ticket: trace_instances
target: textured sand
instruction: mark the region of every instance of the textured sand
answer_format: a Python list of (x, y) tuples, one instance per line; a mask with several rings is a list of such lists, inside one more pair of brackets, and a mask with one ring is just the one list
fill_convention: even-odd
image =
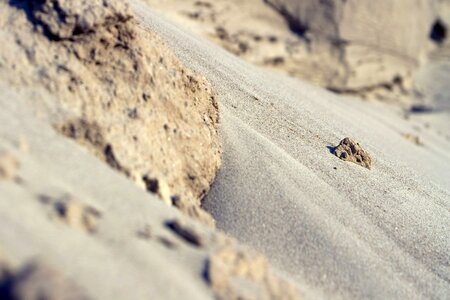
[(450, 6), (448, 1), (440, 1), (416, 0), (398, 0), (394, 2), (388, 0), (372, 1), (368, 0), (328, 1), (304, 0), (217, 0), (213, 1), (207, 0), (143, 0), (153, 8), (182, 26), (210, 40), (245, 60), (257, 65), (289, 75), (318, 85), (340, 94), (356, 96), (360, 98), (383, 101), (408, 107), (415, 103), (422, 103), (432, 96), (427, 89), (420, 89), (420, 82), (416, 82), (414, 75), (419, 67), (428, 65), (430, 51), (449, 47), (444, 45), (449, 39), (439, 42), (433, 41), (430, 35), (433, 24), (437, 19), (448, 28)]
[(169, 207), (99, 160), (75, 143), (61, 136), (44, 121), (37, 119), (24, 100), (31, 95), (29, 90), (12, 91), (0, 82), (0, 121), (4, 124), (0, 128), (0, 151), (7, 154), (0, 156), (0, 170), (7, 170), (0, 180), (0, 299), (7, 299), (123, 299), (273, 299), (299, 299), (296, 286), (283, 278), (271, 267), (263, 256), (238, 244), (233, 240), (184, 216), (177, 210)]
[[(296, 297), (295, 287), (276, 276), (280, 274), (294, 280), (304, 299), (445, 299), (450, 297), (450, 236), (450, 141), (441, 131), (426, 126), (427, 118), (439, 119), (441, 130), (448, 129), (449, 114), (411, 116), (407, 120), (401, 112), (381, 104), (371, 104), (348, 98), (342, 98), (297, 80), (268, 72), (246, 63), (220, 48), (184, 30), (160, 16), (139, 0), (133, 0), (132, 5), (141, 26), (155, 31), (163, 37), (184, 65), (203, 74), (217, 92), (221, 117), (221, 138), (223, 146), (223, 165), (203, 206), (216, 218), (217, 226), (265, 254), (278, 271), (271, 269), (263, 257), (246, 250), (219, 234), (182, 216), (180, 212), (166, 205), (102, 162), (76, 143), (63, 137), (54, 130), (44, 114), (28, 104), (39, 99), (48, 104), (62, 100), (44, 88), (32, 84), (27, 88), (12, 87), (8, 81), (0, 81), (0, 278), (0, 299), (11, 293), (30, 293), (44, 281), (54, 298), (58, 299), (60, 289), (70, 289), (70, 295), (98, 299), (207, 299), (230, 296), (253, 299)], [(329, 151), (346, 135), (359, 142), (372, 157), (371, 170), (339, 159)], [(407, 134), (419, 135), (424, 145), (419, 145), (406, 138)]]
[[(213, 220), (200, 207), (201, 196), (207, 191), (220, 163), (220, 143), (217, 130), (218, 108), (211, 87), (205, 78), (185, 68), (155, 33), (144, 29), (122, 1), (47, 0), (43, 1), (0, 1), (0, 35), (6, 41), (0, 49), (0, 197), (0, 299), (244, 299), (298, 299), (298, 288), (271, 267), (264, 256), (239, 244), (234, 240), (180, 213), (172, 204), (198, 221)], [(139, 186), (143, 179), (146, 187)]]
[[(99, 0), (92, 2), (80, 1), (49, 0), (41, 2), (0, 2), (0, 27), (6, 28), (0, 32), (0, 37), (5, 43), (0, 49), (0, 78), (15, 88), (42, 88), (54, 96), (54, 101), (49, 101), (46, 95), (33, 97), (28, 103), (64, 135), (75, 140), (95, 155), (148, 191), (159, 195), (166, 204), (175, 205), (187, 214), (213, 226), (213, 220), (200, 207), (200, 201), (207, 192), (220, 165), (220, 144), (218, 134), (219, 113), (214, 94), (205, 78), (182, 66), (170, 50), (154, 33), (143, 30), (135, 20), (126, 1), (108, 1), (106, 6)], [(66, 16), (59, 19), (58, 14)]]
[[(224, 150), (223, 166), (204, 205), (216, 218), (218, 227), (267, 254), (270, 260), (289, 274), (314, 295), (336, 298), (414, 299), (427, 298), (444, 299), (450, 295), (449, 276), (450, 181), (450, 142), (432, 130), (427, 130), (420, 122), (404, 120), (399, 113), (378, 104), (362, 103), (349, 98), (340, 98), (305, 83), (269, 73), (243, 62), (215, 46), (186, 32), (148, 10), (135, 0), (134, 7), (149, 26), (163, 35), (183, 62), (206, 75), (218, 91), (221, 107)], [(372, 171), (339, 160), (329, 152), (328, 146), (335, 145), (345, 136), (350, 136), (363, 145), (373, 158)], [(402, 134), (419, 131), (425, 145), (421, 147), (404, 138)]]

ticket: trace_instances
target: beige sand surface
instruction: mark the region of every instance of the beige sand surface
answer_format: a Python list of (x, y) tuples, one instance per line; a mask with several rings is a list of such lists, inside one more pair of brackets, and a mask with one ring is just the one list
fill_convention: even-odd
[[(43, 280), (51, 283), (50, 296), (58, 300), (61, 288), (73, 291), (68, 295), (97, 299), (188, 299), (235, 298), (262, 299), (297, 298), (296, 287), (304, 299), (446, 299), (450, 297), (450, 143), (446, 131), (450, 114), (405, 116), (404, 112), (381, 103), (369, 103), (337, 96), (322, 89), (283, 75), (271, 73), (249, 64), (201, 37), (194, 35), (158, 14), (140, 0), (131, 1), (140, 28), (160, 35), (184, 65), (206, 77), (217, 94), (220, 114), (220, 137), (223, 148), (222, 166), (204, 203), (204, 208), (213, 215), (219, 228), (266, 255), (268, 261), (205, 226), (188, 219), (173, 207), (169, 207), (97, 158), (79, 144), (64, 137), (54, 129), (46, 114), (30, 104), (37, 99), (48, 104), (61, 102), (60, 96), (33, 81), (26, 86), (11, 85), (9, 80), (0, 80), (0, 168), (5, 176), (0, 177), (0, 297), (38, 292)], [(347, 136), (360, 143), (372, 158), (371, 170), (339, 159), (329, 151)], [(418, 145), (405, 138), (405, 134), (419, 135), (424, 145)], [(437, 118), (441, 127), (426, 126)], [(293, 284), (281, 278), (293, 280)]]
[[(207, 191), (220, 165), (220, 143), (217, 130), (219, 117), (215, 96), (206, 79), (182, 66), (163, 42), (154, 33), (143, 30), (135, 20), (127, 2), (113, 1), (104, 7), (101, 1), (90, 2), (57, 0), (42, 2), (22, 2), (0, 3), (0, 26), (4, 28), (0, 36), (5, 43), (0, 54), (1, 78), (15, 88), (42, 87), (54, 96), (56, 101), (49, 101), (43, 96), (30, 100), (29, 104), (51, 123), (62, 134), (77, 141), (98, 157), (148, 191), (159, 195), (168, 205), (172, 205), (172, 197), (177, 199), (175, 205), (188, 214), (213, 226), (213, 221), (200, 207), (200, 200)], [(61, 19), (58, 14), (66, 16)]]
[[(241, 61), (210, 43), (193, 36), (148, 10), (135, 0), (134, 7), (148, 23), (150, 27), (161, 33), (186, 64), (206, 75), (218, 91), (222, 114), (222, 133), (224, 145), (223, 165), (204, 206), (216, 217), (218, 227), (266, 253), (269, 259), (299, 282), (327, 298), (350, 299), (370, 298), (381, 299), (429, 298), (444, 299), (450, 295), (449, 249), (450, 207), (450, 144), (448, 139), (414, 120), (405, 120), (402, 114), (383, 105), (363, 103), (350, 98), (340, 98), (305, 83), (269, 73)], [(373, 158), (372, 171), (338, 160), (326, 146), (336, 145), (344, 136), (351, 136), (363, 145)], [(403, 137), (403, 133), (419, 131), (425, 145), (420, 148)]]
[[(184, 216), (178, 210), (169, 207), (93, 156), (74, 142), (64, 138), (52, 129), (47, 122), (38, 119), (26, 104), (26, 99), (33, 96), (33, 91), (23, 89), (19, 92), (11, 90), (1, 82), (0, 105), (0, 152), (9, 154), (0, 157), (0, 168), (7, 168), (12, 176), (0, 178), (0, 299), (39, 299), (44, 295), (46, 299), (225, 299), (246, 297), (252, 299), (271, 299), (283, 297), (287, 299), (298, 299), (296, 286), (286, 281), (271, 268), (264, 257), (240, 245), (233, 240)], [(22, 146), (25, 141), (27, 145), (27, 152)]]
[(206, 78), (186, 68), (153, 31), (146, 30), (122, 1), (49, 0), (45, 1), (0, 1), (0, 34), (4, 42), (0, 49), (0, 298), (5, 299), (243, 299), (299, 298), (296, 285), (278, 274), (262, 255), (213, 230), (212, 218), (200, 207), (201, 198), (208, 190), (220, 164), (220, 141), (218, 137), (218, 109), (214, 93)]
[(340, 94), (357, 96), (364, 99), (379, 100), (393, 104), (408, 107), (412, 104), (425, 102), (432, 95), (417, 82), (415, 75), (419, 68), (426, 65), (433, 60), (429, 53), (441, 48), (448, 48), (448, 39), (444, 28), (431, 39), (432, 25), (437, 23), (448, 27), (450, 6), (449, 1), (407, 0), (398, 0), (394, 2), (387, 0), (372, 1), (368, 0), (328, 1), (304, 0), (215, 0), (145, 0), (150, 6), (189, 30), (210, 40), (245, 60), (260, 66), (311, 82)]

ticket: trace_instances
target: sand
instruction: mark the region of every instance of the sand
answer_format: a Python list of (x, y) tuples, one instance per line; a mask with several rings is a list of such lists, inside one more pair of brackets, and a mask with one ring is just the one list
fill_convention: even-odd
[(446, 29), (450, 21), (450, 5), (447, 1), (403, 0), (394, 1), (382, 0), (377, 2), (352, 0), (347, 1), (283, 0), (218, 0), (214, 1), (180, 0), (143, 0), (149, 5), (181, 26), (216, 43), (228, 51), (251, 63), (316, 84), (340, 94), (350, 95), (363, 99), (381, 101), (406, 107), (419, 103), (434, 106), (429, 100), (437, 90), (429, 91), (414, 74), (423, 67), (427, 69), (434, 60), (432, 52), (448, 49), (449, 39), (445, 39)]
[[(422, 123), (404, 119), (401, 113), (381, 104), (359, 102), (355, 99), (339, 97), (305, 83), (269, 73), (239, 60), (216, 46), (190, 34), (153, 13), (136, 1), (134, 7), (154, 30), (163, 35), (183, 62), (206, 75), (217, 89), (222, 116), (222, 133), (224, 152), (223, 165), (207, 198), (205, 206), (215, 217), (218, 227), (267, 254), (271, 262), (286, 272), (314, 296), (321, 295), (326, 298), (348, 299), (371, 298), (377, 299), (396, 298), (447, 298), (450, 292), (449, 279), (449, 229), (450, 181), (449, 140), (432, 130), (427, 130)], [(335, 145), (346, 136), (352, 137), (361, 143), (372, 156), (373, 162), (371, 171), (342, 161), (331, 154), (327, 147)], [(405, 139), (402, 133), (419, 131), (425, 145), (420, 147)]]
[[(104, 6), (100, 0), (90, 4), (83, 1), (55, 1), (1, 4), (2, 26), (8, 29), (0, 33), (5, 44), (0, 55), (2, 71), (0, 78), (17, 88), (43, 88), (53, 95), (57, 101), (48, 101), (46, 96), (37, 96), (28, 103), (37, 110), (63, 135), (76, 141), (98, 157), (148, 191), (157, 194), (167, 205), (172, 205), (172, 197), (177, 199), (175, 205), (188, 214), (214, 227), (214, 222), (200, 207), (200, 200), (206, 193), (220, 165), (220, 143), (217, 130), (219, 115), (214, 93), (206, 79), (181, 65), (171, 51), (154, 33), (143, 30), (135, 20), (127, 2), (113, 1)], [(66, 16), (61, 21), (55, 8), (60, 6), (59, 13)]]
[[(9, 154), (2, 157), (1, 167), (8, 168), (10, 176), (0, 180), (0, 214), (2, 225), (0, 229), (0, 299), (34, 299), (45, 294), (46, 299), (195, 299), (229, 298), (227, 293), (233, 293), (234, 298), (267, 299), (276, 298), (299, 299), (296, 285), (288, 281), (269, 265), (263, 256), (237, 243), (232, 239), (182, 215), (180, 211), (166, 205), (154, 195), (147, 193), (121, 174), (115, 171), (75, 143), (61, 136), (45, 121), (37, 119), (26, 104), (26, 93), (10, 91), (2, 84), (0, 121), (5, 125), (0, 128), (1, 150)], [(29, 150), (22, 151), (20, 141), (26, 141)]]
[(200, 299), (223, 298), (230, 292), (236, 298), (267, 299), (274, 298), (299, 299), (296, 284), (279, 275), (262, 255), (213, 229), (213, 220), (200, 206), (200, 200), (209, 188), (220, 164), (220, 143), (217, 130), (219, 118), (215, 95), (205, 77), (186, 68), (153, 31), (146, 31), (123, 2), (50, 0), (42, 2), (0, 2), (2, 30), (0, 34), (6, 41), (0, 52), (0, 210), (0, 299)]
[[(220, 116), (219, 132), (223, 151), (222, 165), (202, 205), (215, 219), (217, 227), (238, 240), (240, 245), (224, 235), (188, 218), (178, 210), (165, 204), (95, 156), (79, 143), (62, 135), (43, 113), (29, 103), (35, 99), (44, 99), (43, 103), (59, 103), (58, 96), (32, 81), (28, 87), (12, 86), (9, 81), (0, 80), (0, 167), (4, 175), (0, 179), (0, 296), (25, 295), (42, 284), (42, 275), (51, 285), (50, 298), (59, 299), (58, 289), (70, 289), (72, 295), (95, 299), (205, 299), (220, 298), (278, 299), (283, 297), (309, 299), (447, 299), (450, 294), (450, 235), (450, 141), (445, 131), (450, 121), (449, 113), (405, 115), (404, 111), (385, 104), (338, 96), (308, 83), (256, 67), (166, 19), (139, 0), (132, 0), (132, 8), (140, 27), (162, 37), (183, 65), (204, 76), (216, 93)], [(371, 170), (340, 159), (330, 151), (346, 136), (360, 143), (371, 157)], [(420, 136), (421, 146), (404, 137), (408, 134)], [(249, 245), (263, 254), (265, 258), (241, 245)]]

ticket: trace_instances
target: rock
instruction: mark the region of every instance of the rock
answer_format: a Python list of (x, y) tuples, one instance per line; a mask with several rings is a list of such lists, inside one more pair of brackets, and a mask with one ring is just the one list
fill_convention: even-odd
[(360, 145), (360, 144), (351, 139), (347, 137), (342, 140), (337, 147), (334, 148), (333, 152), (336, 156), (342, 160), (352, 162), (368, 169), (371, 169), (372, 161), (370, 156)]

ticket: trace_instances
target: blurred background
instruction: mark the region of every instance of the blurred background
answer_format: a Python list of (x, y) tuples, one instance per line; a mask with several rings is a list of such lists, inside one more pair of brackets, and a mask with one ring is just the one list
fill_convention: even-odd
[(450, 111), (450, 45), (448, 37), (448, 29), (450, 22), (450, 0), (383, 0), (377, 1), (363, 0), (216, 0), (145, 0), (163, 14), (248, 61), (313, 83), (340, 94), (354, 96), (363, 99), (380, 101), (400, 107), (408, 114), (420, 114)]

